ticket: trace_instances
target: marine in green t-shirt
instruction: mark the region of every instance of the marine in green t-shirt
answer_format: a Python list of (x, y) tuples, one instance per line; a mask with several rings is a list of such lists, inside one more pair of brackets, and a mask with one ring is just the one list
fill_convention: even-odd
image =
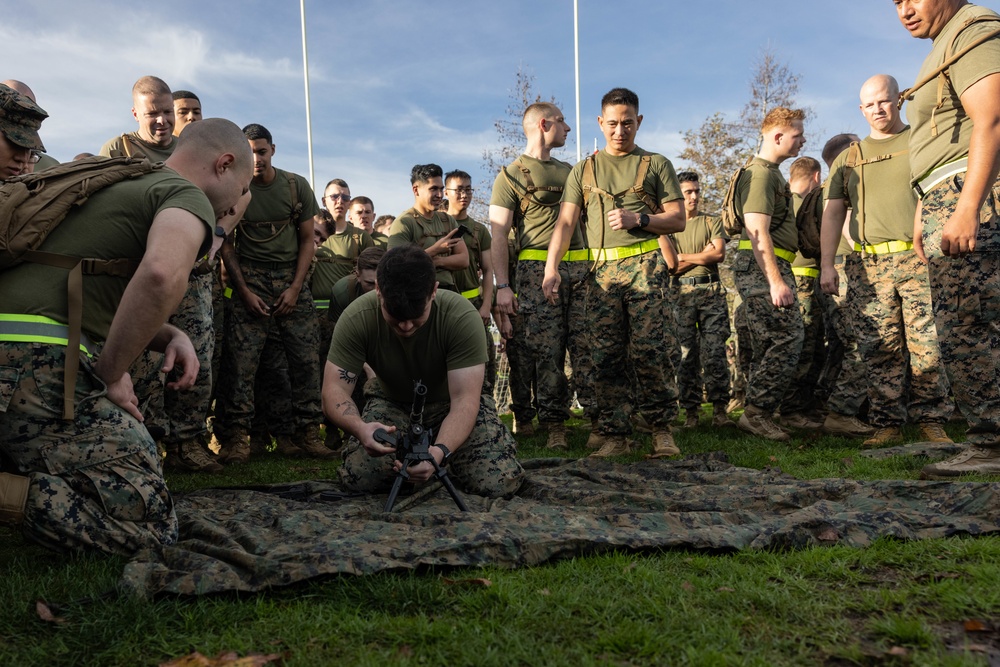
[[(310, 284), (313, 297), (319, 308), (328, 304), (333, 287), (340, 279), (353, 272), (360, 253), (365, 249), (376, 245), (364, 229), (353, 224), (349, 218), (350, 212), (361, 199), (371, 202), (366, 198), (351, 198), (348, 184), (341, 179), (333, 179), (327, 184), (323, 200), (328, 208), (322, 214), (330, 234), (316, 250), (316, 260)], [(372, 210), (369, 203), (367, 209)]]
[(174, 106), (170, 88), (163, 80), (152, 76), (144, 76), (134, 84), (132, 93), (133, 101), (132, 113), (139, 126), (137, 131), (120, 135), (109, 140), (101, 147), (99, 154), (108, 157), (135, 156), (146, 156), (152, 161), (165, 161), (176, 147), (176, 139), (172, 134), (174, 127)]
[[(229, 233), (237, 219), (226, 212), (246, 206), (252, 161), (240, 128), (220, 118), (200, 123), (160, 170), (102, 188), (69, 214), (40, 245), (40, 250), (70, 257), (104, 260), (138, 260), (130, 278), (83, 271), (83, 337), (71, 344), (75, 329), (67, 305), (67, 268), (27, 262), (0, 272), (0, 366), (4, 368), (6, 402), (0, 414), (0, 454), (7, 464), (0, 483), (0, 520), (13, 521), (34, 541), (60, 551), (87, 550), (126, 555), (177, 541), (177, 520), (154, 440), (143, 426), (127, 370), (145, 347), (165, 353), (179, 388), (189, 388), (197, 376), (198, 359), (185, 333), (165, 323), (185, 293), (188, 275), (197, 258), (210, 248), (215, 227)], [(14, 136), (20, 141), (38, 141), (37, 132), (15, 118), (28, 111), (0, 85), (0, 148)]]
[[(373, 492), (389, 487), (394, 476), (393, 463), (395, 449), (375, 439), (376, 429), (395, 431), (398, 438), (407, 432), (416, 382), (426, 387), (422, 425), (433, 436), (428, 452), (438, 466), (446, 465), (456, 485), (472, 493), (494, 497), (511, 493), (519, 486), (523, 472), (517, 460), (513, 438), (497, 418), (491, 397), (481, 393), (486, 363), (485, 331), (474, 307), (461, 295), (437, 289), (436, 268), (426, 253), (410, 243), (390, 250), (378, 265), (376, 291), (360, 297), (345, 310), (334, 331), (324, 377), (323, 399), (326, 416), (352, 436), (344, 456), (341, 478), (347, 489)], [(362, 415), (351, 396), (367, 362), (378, 378), (366, 387), (366, 404)], [(411, 481), (421, 483), (430, 479), (435, 467), (426, 459), (408, 468)]]
[(798, 361), (803, 339), (803, 323), (796, 300), (795, 282), (791, 267), (797, 248), (797, 235), (791, 191), (778, 166), (786, 159), (797, 156), (805, 142), (804, 111), (778, 107), (768, 113), (761, 124), (762, 140), (760, 151), (747, 167), (738, 182), (735, 205), (744, 222), (744, 229), (733, 265), (733, 272), (753, 341), (751, 363), (748, 371), (745, 410), (738, 423), (740, 429), (771, 440), (788, 440), (790, 436), (773, 422), (773, 414), (780, 404)]
[(725, 258), (725, 244), (721, 219), (700, 213), (700, 179), (695, 172), (686, 171), (678, 174), (681, 192), (684, 197), (686, 224), (684, 230), (670, 235), (676, 251), (677, 266), (673, 269), (674, 313), (678, 343), (677, 378), (680, 406), (686, 410), (685, 427), (696, 427), (703, 397), (713, 404), (713, 427), (733, 427), (726, 412), (731, 392), (725, 345), (730, 333), (725, 291), (720, 282), (718, 264)]
[(593, 456), (606, 457), (628, 452), (627, 436), (631, 431), (629, 414), (640, 412), (653, 427), (654, 457), (679, 455), (669, 426), (676, 415), (676, 381), (669, 353), (675, 343), (670, 325), (670, 304), (665, 295), (668, 284), (668, 268), (660, 249), (661, 236), (683, 230), (685, 219), (679, 183), (671, 163), (665, 157), (642, 150), (636, 144), (636, 135), (643, 120), (637, 95), (631, 90), (616, 87), (603, 96), (598, 121), (606, 142), (605, 148), (574, 166), (566, 182), (558, 218), (548, 248), (542, 293), (553, 303), (560, 298), (560, 264), (584, 215), (585, 239), (595, 266), (588, 278), (586, 312), (590, 348), (593, 352), (595, 417), (591, 445), (599, 447)]
[[(279, 435), (278, 452), (293, 455), (307, 454), (319, 458), (331, 458), (332, 452), (319, 440), (320, 406), (319, 324), (307, 278), (314, 256), (314, 221), (319, 211), (312, 189), (303, 177), (275, 168), (272, 163), (275, 148), (270, 131), (257, 123), (243, 128), (254, 157), (254, 176), (250, 188), (253, 198), (235, 233), (223, 243), (223, 258), (232, 290), (223, 359), (223, 372), (230, 378), (221, 397), (225, 406), (225, 431), (220, 458), (229, 463), (244, 463), (251, 457), (248, 436), (254, 414), (254, 383), (264, 347), (269, 338), (280, 343), (287, 358), (293, 413), (282, 415), (286, 422), (268, 427)], [(274, 384), (282, 380), (263, 377), (262, 382)]]
[(468, 209), (474, 192), (470, 175), (459, 169), (446, 174), (445, 184), (449, 207), (448, 212), (463, 229), (461, 237), (467, 248), (469, 255), (469, 266), (464, 270), (455, 273), (456, 288), (465, 297), (473, 301), (477, 307), (484, 322), (488, 324), (490, 320), (494, 288), (491, 245), (491, 236), (486, 227), (469, 216)]
[(448, 213), (438, 210), (444, 195), (443, 172), (440, 166), (434, 164), (414, 165), (411, 171), (411, 185), (414, 196), (414, 206), (398, 216), (390, 227), (388, 249), (412, 243), (422, 247), (431, 258), (437, 270), (437, 278), (440, 286), (453, 291), (457, 289), (453, 272), (467, 269), (469, 265), (468, 249), (459, 236), (458, 223)]

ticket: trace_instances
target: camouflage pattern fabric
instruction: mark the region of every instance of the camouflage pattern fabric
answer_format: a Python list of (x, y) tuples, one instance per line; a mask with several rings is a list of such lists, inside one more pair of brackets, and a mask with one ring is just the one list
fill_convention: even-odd
[(75, 392), (75, 420), (61, 420), (65, 348), (54, 345), (15, 343), (1, 343), (0, 348), (0, 451), (13, 463), (16, 472), (30, 478), (23, 530), (28, 538), (57, 551), (83, 550), (128, 555), (147, 546), (173, 543), (177, 536), (177, 523), (172, 499), (165, 482), (155, 444), (144, 426), (106, 398), (106, 387), (94, 374), (92, 361), (82, 355)]
[(513, 335), (506, 343), (505, 353), (508, 360), (508, 383), (510, 395), (510, 402), (509, 407), (518, 422), (523, 423), (531, 422), (537, 415), (537, 409), (534, 398), (535, 376), (535, 369), (533, 359), (527, 346), (523, 332), (523, 319), (519, 316), (513, 316), (511, 320)]
[(292, 395), (288, 360), (281, 340), (275, 337), (269, 337), (265, 343), (254, 380), (254, 416), (251, 423), (251, 431), (270, 436), (293, 435), (296, 430), (296, 422), (288, 417), (293, 414)]
[(636, 411), (641, 413), (652, 426), (665, 426), (674, 420), (678, 413), (676, 376), (671, 360), (671, 350), (678, 345), (672, 327), (672, 308), (667, 281), (668, 276), (666, 264), (659, 250), (628, 258), (598, 262), (586, 287), (585, 316), (593, 374), (594, 417), (597, 421), (596, 430), (603, 434), (630, 434), (629, 416)]
[[(210, 411), (212, 392), (212, 361), (215, 343), (214, 316), (212, 297), (214, 278), (212, 273), (190, 276), (187, 290), (176, 312), (168, 321), (186, 333), (192, 341), (200, 366), (195, 384), (190, 390), (178, 391), (164, 387), (164, 408), (169, 426), (164, 442), (177, 443), (198, 439), (207, 432), (206, 420)], [(173, 381), (180, 373), (173, 372), (166, 381)]]
[[(777, 409), (789, 384), (793, 379), (804, 337), (802, 315), (797, 305), (776, 309), (771, 301), (769, 284), (751, 251), (739, 251), (733, 267), (737, 285), (743, 302), (752, 355), (747, 374), (746, 403), (772, 413)], [(778, 258), (777, 265), (785, 282), (794, 295), (796, 287), (790, 264)]]
[(586, 358), (585, 336), (581, 330), (583, 297), (580, 286), (589, 268), (587, 262), (560, 262), (559, 271), (562, 279), (558, 304), (552, 305), (545, 298), (541, 288), (545, 266), (545, 261), (525, 260), (518, 263), (518, 277), (517, 290), (519, 314), (521, 321), (520, 332), (534, 365), (539, 424), (561, 424), (566, 420), (570, 401), (568, 380), (564, 369), (567, 351), (569, 347), (572, 372), (581, 404), (588, 405), (587, 385), (583, 380), (590, 375)]
[(745, 368), (740, 367), (741, 359), (745, 358), (740, 352), (740, 338), (736, 320), (736, 313), (741, 301), (732, 269), (732, 263), (737, 254), (739, 238), (726, 241), (725, 258), (718, 265), (720, 281), (724, 288), (731, 335), (727, 343), (727, 363), (729, 367), (730, 386), (734, 395), (745, 390)]
[(138, 405), (144, 417), (144, 426), (154, 434), (157, 439), (162, 440), (169, 431), (169, 421), (165, 411), (165, 391), (164, 378), (161, 370), (164, 360), (164, 354), (144, 349), (128, 369), (133, 381), (133, 390), (138, 400)]
[(854, 308), (852, 319), (860, 353), (868, 373), (870, 407), (868, 421), (875, 427), (898, 426), (908, 422), (946, 422), (952, 410), (947, 380), (942, 368), (937, 333), (931, 306), (931, 296), (927, 270), (914, 251), (900, 253), (853, 255), (847, 263), (849, 302)]
[(793, 376), (780, 406), (781, 412), (786, 415), (796, 413), (807, 413), (816, 411), (819, 407), (816, 400), (818, 380), (825, 360), (825, 330), (818, 278), (795, 275), (796, 297), (803, 324), (803, 341), (798, 362), (793, 372)]
[[(235, 295), (228, 300), (229, 316), (222, 373), (229, 376), (224, 385), (227, 391), (222, 395), (226, 429), (249, 432), (254, 412), (254, 385), (265, 344), (269, 338), (279, 341), (287, 358), (289, 378), (291, 382), (291, 410), (283, 414), (283, 420), (289, 423), (293, 432), (319, 426), (321, 420), (320, 373), (317, 361), (318, 337), (315, 308), (309, 288), (304, 284), (292, 313), (282, 316), (257, 317), (249, 312), (242, 300)], [(241, 269), (249, 289), (271, 305), (292, 282), (295, 268), (269, 269), (248, 266)], [(269, 382), (273, 379), (264, 377), (261, 382)]]
[[(489, 324), (484, 323), (486, 338), (487, 361), (484, 376), (483, 393), (492, 395), (497, 382), (498, 365), (496, 351), (496, 347), (491, 329)], [(481, 295), (469, 301), (477, 311), (483, 306), (483, 299)], [(324, 365), (326, 360), (324, 356)]]
[(839, 293), (824, 299), (825, 319), (828, 324), (828, 331), (832, 330), (842, 350), (838, 360), (839, 367), (834, 369), (829, 366), (831, 355), (828, 355), (828, 366), (824, 370), (824, 376), (830, 380), (827, 408), (832, 412), (856, 417), (868, 392), (868, 375), (859, 353), (851, 315), (852, 309), (848, 305), (849, 294), (845, 263), (836, 265), (839, 277)]
[[(945, 223), (956, 209), (965, 174), (954, 177), (926, 194), (922, 201), (923, 245), (929, 261), (928, 266), (934, 313), (941, 355), (958, 406), (968, 421), (967, 442), (978, 447), (1000, 448), (1000, 287), (1000, 253), (975, 252), (956, 258), (944, 257), (941, 251), (941, 235)], [(996, 238), (1000, 224), (1000, 178), (980, 211), (980, 237)]]
[(724, 289), (720, 282), (695, 285), (678, 285), (673, 289), (674, 315), (680, 360), (676, 364), (680, 407), (697, 408), (702, 404), (703, 392), (709, 403), (728, 403), (730, 396), (730, 382), (726, 359), (726, 340), (731, 336)]
[(221, 386), (225, 380), (222, 374), (222, 359), (226, 332), (228, 328), (228, 299), (224, 297), (226, 288), (222, 276), (222, 270), (223, 264), (220, 260), (215, 267), (212, 294), (214, 344), (211, 362), (212, 384), (212, 391), (211, 398), (212, 412), (211, 429), (213, 434), (220, 439), (224, 437), (222, 422), (219, 417), (222, 410), (221, 397), (223, 393)]
[(776, 550), (824, 545), (866, 547), (880, 537), (911, 540), (1000, 533), (1000, 484), (898, 480), (796, 479), (776, 471), (732, 467), (721, 455), (702, 455), (681, 460), (619, 464), (601, 460), (536, 459), (525, 461), (525, 481), (516, 497), (495, 499), (465, 495), (470, 512), (460, 513), (444, 490), (391, 514), (382, 513), (386, 496), (344, 497), (335, 482), (325, 480), (256, 490), (209, 489), (182, 496), (177, 501), (182, 536), (177, 545), (150, 548), (134, 556), (122, 576), (126, 588), (146, 597), (166, 593), (192, 595), (231, 591), (258, 591), (335, 573), (370, 574), (383, 571), (478, 566), (521, 568), (555, 560), (620, 550), (692, 549), (713, 552), (747, 549)]
[[(451, 457), (448, 464), (449, 477), (459, 490), (489, 497), (498, 497), (514, 493), (522, 483), (523, 470), (516, 456), (516, 441), (499, 419), (491, 396), (482, 394), (479, 411), (470, 437)], [(396, 477), (393, 467), (394, 456), (370, 457), (357, 439), (352, 436), (345, 448), (340, 476), (344, 488), (350, 491), (375, 492), (389, 491)], [(378, 381), (366, 383), (365, 392), (367, 401), (362, 415), (366, 422), (376, 421), (397, 427), (400, 434), (409, 426), (410, 405), (403, 405), (387, 400)], [(426, 403), (424, 413), (424, 426), (436, 432), (449, 411), (450, 403)]]

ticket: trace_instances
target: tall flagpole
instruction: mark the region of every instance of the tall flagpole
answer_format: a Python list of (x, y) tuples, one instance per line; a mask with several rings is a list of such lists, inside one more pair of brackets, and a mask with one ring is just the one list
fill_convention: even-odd
[(578, 0), (574, 0), (574, 36), (575, 58), (575, 82), (576, 104), (576, 133), (577, 155), (577, 163), (582, 159), (582, 129), (580, 125), (580, 76), (579, 53), (579, 21)]
[(304, 71), (305, 98), (307, 133), (307, 143), (309, 170), (309, 179), (311, 188), (315, 191), (313, 148), (311, 124), (311, 110), (307, 42), (306, 31), (305, 0), (300, 0), (301, 25)]

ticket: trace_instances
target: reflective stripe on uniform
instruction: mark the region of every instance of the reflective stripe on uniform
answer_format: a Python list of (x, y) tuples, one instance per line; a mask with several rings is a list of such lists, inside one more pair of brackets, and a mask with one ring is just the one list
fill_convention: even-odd
[(960, 173), (966, 172), (968, 168), (968, 158), (964, 157), (934, 169), (923, 178), (919, 180), (913, 188), (919, 198), (922, 198), (935, 187), (946, 180)]
[(314, 299), (314, 305), (316, 309), (329, 309), (330, 305), (330, 299)]
[(658, 239), (648, 239), (648, 240), (622, 247), (593, 249), (589, 250), (590, 259), (601, 261), (621, 259), (636, 256), (659, 249)]
[(482, 287), (478, 287), (474, 289), (461, 292), (462, 296), (469, 300), (474, 299), (482, 295)]
[[(547, 250), (531, 249), (527, 249), (521, 251), (518, 255), (518, 260), (547, 261)], [(568, 250), (561, 259), (561, 261), (586, 261), (591, 259), (591, 255), (589, 249), (581, 249), (577, 250)]]
[[(68, 326), (57, 321), (43, 316), (20, 314), (0, 314), (0, 342), (38, 343), (59, 345), (64, 347), (68, 345)], [(93, 356), (93, 345), (81, 332), (80, 350), (89, 356)]]
[(873, 254), (877, 255), (909, 251), (913, 249), (913, 243), (904, 241), (890, 241), (872, 245), (866, 244), (865, 245), (854, 243), (854, 250), (858, 252), (864, 251), (869, 254)]
[(792, 270), (793, 274), (797, 276), (809, 277), (814, 278), (818, 278), (820, 274), (820, 270), (815, 268), (807, 267), (794, 267), (793, 265)]
[[(773, 249), (775, 256), (784, 260), (790, 263), (795, 260), (795, 253), (791, 251), (778, 247), (774, 247)], [(739, 240), (738, 249), (741, 250), (753, 250), (751, 240)]]

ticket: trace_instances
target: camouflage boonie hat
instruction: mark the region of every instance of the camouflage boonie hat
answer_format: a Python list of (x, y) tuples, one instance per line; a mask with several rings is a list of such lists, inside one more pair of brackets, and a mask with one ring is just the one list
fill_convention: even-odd
[(41, 151), (45, 150), (38, 133), (40, 127), (43, 120), (48, 117), (47, 113), (28, 98), (5, 85), (0, 84), (0, 129), (9, 141), (21, 147)]

